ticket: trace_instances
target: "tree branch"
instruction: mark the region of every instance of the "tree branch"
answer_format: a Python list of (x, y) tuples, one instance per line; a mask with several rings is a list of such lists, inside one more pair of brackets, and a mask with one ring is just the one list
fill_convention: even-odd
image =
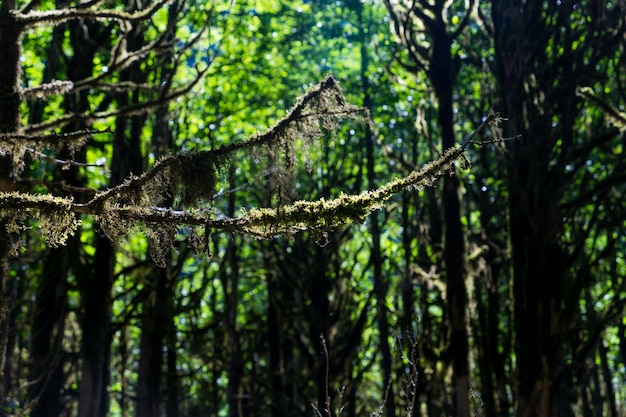
[(130, 22), (142, 21), (149, 18), (162, 7), (174, 0), (160, 0), (144, 10), (134, 13), (130, 13), (108, 9), (98, 9), (94, 7), (85, 9), (77, 8), (68, 8), (55, 10), (41, 11), (31, 11), (25, 14), (16, 12), (16, 21), (20, 23), (25, 27), (31, 27), (45, 25), (58, 25), (71, 20), (82, 19), (105, 20), (111, 21)]

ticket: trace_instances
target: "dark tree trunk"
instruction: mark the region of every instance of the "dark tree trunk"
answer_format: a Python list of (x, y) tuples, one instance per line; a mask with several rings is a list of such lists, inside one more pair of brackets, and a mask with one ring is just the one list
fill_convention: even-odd
[(51, 251), (44, 264), (43, 272), (38, 285), (32, 330), (33, 338), (31, 351), (33, 366), (31, 380), (39, 382), (32, 387), (31, 398), (38, 399), (31, 415), (35, 417), (54, 417), (60, 415), (63, 408), (60, 396), (64, 383), (63, 359), (61, 346), (64, 335), (67, 295), (66, 281), (69, 268), (68, 255), (69, 247), (62, 247)]
[(82, 345), (82, 377), (79, 387), (79, 398), (78, 417), (89, 417), (106, 416), (108, 411), (108, 404), (106, 392), (109, 370), (109, 354), (111, 338), (110, 331), (110, 323), (114, 262), (114, 251), (109, 240), (105, 237), (98, 236), (95, 243), (96, 249), (92, 275), (86, 284), (87, 288), (84, 292), (84, 311)]
[(224, 283), (226, 284), (224, 289), (227, 293), (227, 300), (226, 347), (229, 357), (227, 372), (228, 376), (227, 396), (228, 400), (229, 417), (244, 417), (243, 408), (242, 386), (243, 370), (243, 361), (241, 357), (241, 349), (239, 345), (239, 333), (237, 323), (237, 308), (239, 301), (238, 291), (239, 283), (239, 256), (237, 246), (234, 240), (228, 246), (227, 254), (230, 273)]
[(330, 308), (329, 303), (329, 297), (332, 287), (327, 271), (329, 261), (326, 250), (330, 250), (329, 245), (324, 248), (316, 248), (314, 254), (314, 269), (308, 278), (309, 291), (308, 295), (312, 302), (313, 310), (311, 314), (309, 338), (312, 342), (321, 341), (318, 350), (319, 354), (316, 358), (315, 368), (316, 372), (315, 376), (317, 392), (317, 411), (324, 417), (332, 417), (332, 409), (328, 409), (331, 405), (326, 403), (332, 401), (331, 394), (331, 387), (328, 386), (330, 382), (330, 375), (333, 370), (329, 366), (331, 358), (329, 356), (333, 346), (329, 343), (328, 336), (330, 328), (329, 317)]
[[(177, 339), (175, 325), (173, 321), (173, 313), (170, 299), (168, 302), (169, 308), (167, 316), (169, 329), (167, 343), (167, 381), (166, 385), (167, 391), (166, 417), (181, 417), (180, 404), (180, 384), (178, 366), (177, 343)], [(170, 298), (172, 295), (170, 292)]]
[[(16, 21), (15, 16), (11, 13), (15, 8), (15, 1), (1, 0), (0, 5), (0, 64), (0, 125), (0, 133), (8, 133), (17, 132), (20, 127), (20, 89), (19, 85), (21, 46), (20, 42), (23, 28)], [(6, 221), (0, 221), (0, 380), (4, 380), (5, 363), (9, 341), (9, 284), (9, 264), (8, 259), (12, 244), (11, 235), (6, 231)], [(10, 156), (2, 156), (0, 160), (0, 191), (15, 191), (15, 185), (11, 177), (13, 166)], [(7, 392), (0, 392), (0, 398), (5, 400)], [(5, 384), (1, 384), (0, 389), (4, 388)]]
[(137, 376), (137, 394), (136, 417), (160, 417), (163, 399), (161, 391), (161, 383), (163, 379), (163, 350), (165, 337), (170, 318), (166, 314), (168, 300), (171, 295), (169, 289), (169, 278), (168, 269), (160, 268), (150, 275), (146, 287), (147, 292), (142, 322), (140, 346), (141, 354)]
[[(482, 189), (482, 180), (473, 194), (480, 214), (481, 234), (480, 243), (483, 248), (481, 256), (485, 266), (475, 277), (475, 293), (478, 316), (476, 337), (478, 366), (480, 370), (482, 400), (484, 401), (484, 411), (487, 417), (507, 416), (511, 413), (506, 386), (508, 378), (505, 368), (505, 359), (510, 349), (506, 342), (511, 337), (504, 329), (508, 328), (509, 310), (504, 302), (507, 298), (510, 279), (503, 265), (507, 256), (504, 250), (506, 236), (502, 232), (500, 221), (507, 209), (504, 201), (500, 202), (500, 199), (492, 200), (495, 190)], [(478, 162), (473, 165), (473, 171), (484, 178), (488, 178), (496, 168), (488, 154), (481, 152), (478, 156)]]
[(20, 107), (21, 101), (19, 80), (21, 75), (20, 60), (22, 50), (21, 45), (22, 27), (16, 19), (9, 1), (4, 0), (0, 4), (0, 62), (3, 63), (0, 70), (0, 102), (3, 106), (0, 115), (0, 132), (16, 132), (20, 126)]
[[(66, 376), (63, 369), (68, 360), (62, 353), (62, 343), (65, 328), (67, 296), (67, 278), (71, 268), (80, 263), (80, 237), (72, 236), (66, 246), (52, 249), (46, 256), (38, 285), (35, 312), (33, 318), (33, 342), (32, 353), (34, 366), (32, 372), (31, 380), (38, 382), (31, 391), (31, 398), (35, 399), (39, 396), (32, 414), (33, 417), (50, 417), (59, 415), (66, 406), (61, 396), (66, 382)], [(46, 83), (62, 78), (61, 59), (66, 26), (58, 26), (53, 29), (52, 39), (46, 50), (46, 64), (43, 75), (42, 83)], [(55, 172), (55, 178), (77, 186), (84, 185), (84, 180), (74, 167), (60, 172)], [(46, 104), (42, 99), (30, 104), (29, 113), (29, 124), (42, 123)], [(83, 97), (82, 102), (70, 99), (64, 101), (64, 109), (69, 113), (86, 104)], [(88, 63), (80, 69), (73, 69), (69, 75), (76, 77), (82, 77), (81, 71), (89, 70), (92, 66)], [(66, 153), (60, 158), (69, 159), (76, 156)], [(74, 268), (76, 276), (83, 268)]]
[[(175, 354), (175, 344), (168, 343), (167, 355), (168, 363), (168, 372), (165, 379), (163, 373), (163, 350), (166, 345), (166, 340), (172, 337), (173, 330), (172, 283), (170, 262), (171, 254), (163, 254), (167, 264), (146, 276), (146, 294), (142, 319), (140, 347), (141, 353), (137, 378), (137, 394), (136, 417), (160, 417), (163, 403), (165, 402), (169, 417), (178, 413), (177, 404), (175, 400), (177, 393)], [(157, 151), (156, 155), (160, 156), (159, 151), (166, 152), (171, 146), (172, 139), (167, 124), (166, 109), (162, 108), (157, 111), (157, 119), (153, 129), (153, 146)], [(135, 164), (139, 163), (141, 152), (139, 148), (141, 130), (144, 123), (144, 118), (133, 117), (131, 131), (131, 155), (135, 155)], [(168, 388), (167, 401), (164, 401), (162, 386)], [(132, 170), (139, 170), (141, 166), (133, 166)], [(163, 385), (167, 377), (168, 385)]]
[[(107, 386), (109, 375), (109, 357), (111, 337), (110, 330), (110, 321), (114, 264), (114, 251), (108, 239), (97, 233), (94, 242), (95, 254), (87, 273), (79, 272), (77, 278), (82, 294), (83, 307), (81, 350), (82, 361), (78, 398), (78, 417), (104, 416), (108, 414)], [(72, 47), (72, 55), (68, 57), (67, 72), (67, 79), (74, 81), (83, 79), (92, 75), (94, 60), (99, 39), (106, 30), (96, 23), (87, 22), (81, 23), (72, 22), (68, 24), (69, 40)], [(83, 113), (89, 111), (90, 106), (87, 91), (76, 95), (69, 95), (65, 98), (64, 107), (67, 112)], [(85, 128), (84, 124), (71, 124), (67, 130), (77, 130)], [(119, 181), (119, 173), (113, 169), (111, 173), (112, 182)], [(92, 42), (85, 42), (85, 33), (90, 34)], [(119, 158), (114, 145), (113, 159)]]
[[(546, 271), (540, 266), (536, 245), (542, 248), (547, 237), (531, 233), (538, 228), (531, 217), (534, 210), (536, 196), (532, 192), (530, 165), (528, 147), (519, 146), (511, 163), (509, 201), (509, 224), (513, 257), (513, 284), (515, 345), (517, 374), (516, 394), (518, 403), (517, 412), (518, 417), (548, 417), (549, 385), (545, 378), (547, 369), (544, 355), (547, 350), (546, 324), (550, 322), (549, 311), (545, 310), (548, 295), (545, 286), (556, 277), (546, 275)], [(494, 23), (498, 40), (495, 52), (500, 59), (499, 74), (506, 113), (509, 118), (507, 134), (513, 135), (527, 132), (521, 130), (525, 124), (520, 120), (522, 109), (520, 104), (523, 99), (521, 88), (523, 77), (521, 73), (526, 70), (521, 63), (524, 55), (521, 22), (522, 17), (519, 2), (509, 0), (493, 3)]]
[[(449, 348), (453, 366), (456, 396), (456, 417), (469, 417), (469, 345), (467, 331), (467, 291), (465, 283), (465, 248), (464, 233), (461, 221), (461, 210), (459, 192), (459, 178), (455, 175), (445, 177), (443, 186), (444, 262), (445, 269), (448, 321), (450, 328)], [(457, 71), (452, 56), (452, 41), (445, 31), (442, 21), (442, 29), (433, 33), (432, 55), (429, 77), (433, 85), (438, 105), (438, 121), (442, 142), (442, 152), (457, 145), (454, 132), (453, 103), (453, 89)]]
[[(607, 57), (614, 58), (614, 50), (607, 47), (623, 41), (619, 30), (607, 26), (609, 11), (599, 20), (597, 14), (603, 8), (594, 2), (581, 4), (579, 9), (560, 7), (560, 3), (501, 0), (492, 2), (496, 61), (496, 75), (504, 112), (509, 119), (505, 129), (505, 136), (522, 135), (523, 140), (508, 149), (509, 224), (513, 266), (514, 348), (516, 363), (517, 417), (548, 417), (567, 407), (559, 403), (561, 386), (555, 368), (563, 359), (563, 350), (571, 330), (579, 320), (578, 307), (581, 289), (571, 283), (587, 278), (585, 273), (570, 274), (577, 262), (585, 263), (584, 248), (577, 257), (571, 256), (571, 247), (586, 247), (585, 241), (563, 243), (565, 219), (573, 212), (564, 210), (562, 203), (565, 190), (584, 195), (589, 184), (575, 183), (576, 177), (566, 173), (568, 166), (583, 168), (590, 157), (582, 143), (593, 139), (582, 136), (578, 144), (574, 139), (578, 114), (576, 91), (578, 84), (592, 85), (598, 78), (597, 69)], [(594, 195), (593, 199), (577, 203), (582, 206), (612, 206), (609, 199), (601, 203), (602, 195)], [(555, 54), (545, 48), (546, 44), (563, 42), (563, 52)], [(575, 49), (568, 41), (577, 37), (582, 29), (588, 34)], [(605, 146), (611, 135), (595, 140), (595, 147)], [(587, 230), (604, 227), (593, 221), (583, 227)], [(623, 14), (623, 6), (614, 5), (613, 15)], [(573, 23), (573, 16), (587, 26), (584, 30)], [(555, 79), (554, 74), (568, 74)], [(621, 20), (614, 25), (624, 25)]]
[[(445, 17), (453, 12), (451, 2), (438, 0), (433, 2), (405, 2), (398, 7), (389, 1), (384, 2), (391, 13), (393, 26), (407, 50), (411, 62), (404, 67), (412, 71), (421, 70), (425, 71), (432, 85), (437, 103), (437, 115), (436, 120), (441, 138), (442, 152), (457, 145), (454, 132), (453, 101), (453, 94), (460, 64), (453, 54), (453, 37), (460, 34), (452, 32)], [(446, 307), (445, 311), (449, 333), (447, 352), (452, 364), (455, 395), (453, 401), (456, 417), (469, 417), (469, 349), (467, 315), (468, 299), (466, 285), (464, 230), (462, 224), (459, 192), (460, 186), (459, 178), (455, 176), (445, 176), (442, 195), (443, 214), (442, 221), (438, 223), (436, 215), (432, 216), (433, 224), (431, 231), (434, 235), (443, 235), (443, 259), (446, 284)], [(430, 210), (438, 209), (440, 205), (435, 201)], [(443, 230), (439, 229), (439, 224), (443, 225)]]
[[(387, 298), (389, 289), (388, 278), (383, 275), (383, 261), (381, 247), (381, 236), (380, 221), (376, 212), (369, 217), (369, 229), (371, 237), (371, 246), (370, 250), (371, 260), (371, 265), (373, 269), (374, 293), (377, 309), (377, 323), (380, 334), (379, 339), (380, 346), (379, 351), (382, 361), (384, 391), (382, 401), (386, 395), (385, 412), (386, 417), (396, 417), (396, 402), (394, 389), (391, 385), (393, 373), (393, 363), (391, 349), (389, 341), (390, 337), (390, 331), (387, 304)], [(363, 4), (359, 0), (351, 3), (353, 11), (357, 13), (361, 58), (360, 68), (361, 90), (363, 97), (363, 107), (370, 109), (372, 105), (372, 101), (368, 74), (369, 60), (369, 53), (367, 46), (369, 35), (369, 29), (363, 15)], [(367, 184), (370, 189), (374, 189), (377, 183), (375, 168), (376, 164), (374, 154), (375, 137), (368, 124), (365, 129), (366, 164), (367, 170)]]
[(287, 354), (283, 350), (283, 346), (280, 335), (281, 331), (278, 310), (278, 294), (283, 293), (278, 290), (278, 286), (276, 282), (276, 274), (273, 272), (276, 267), (275, 262), (267, 260), (270, 265), (270, 276), (267, 278), (268, 282), (268, 291), (267, 330), (269, 357), (269, 366), (271, 390), (271, 408), (270, 412), (273, 417), (281, 417), (287, 415), (287, 411), (284, 407), (283, 402), (283, 379), (281, 363), (281, 356)]
[[(237, 321), (237, 312), (239, 304), (239, 291), (240, 269), (239, 246), (234, 236), (229, 242), (225, 255), (227, 264), (222, 277), (222, 284), (226, 302), (226, 347), (228, 354), (227, 374), (228, 378), (227, 395), (229, 417), (244, 417), (243, 404), (244, 400), (242, 394), (243, 362), (241, 348), (239, 344), (239, 331)], [(227, 215), (234, 215), (236, 208), (234, 194), (229, 194)], [(229, 185), (233, 190), (235, 187), (235, 166), (230, 166), (229, 171)]]

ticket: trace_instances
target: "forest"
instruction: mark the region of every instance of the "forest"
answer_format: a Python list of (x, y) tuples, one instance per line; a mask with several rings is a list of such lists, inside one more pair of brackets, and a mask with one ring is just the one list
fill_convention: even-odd
[(300, 417), (475, 417), (626, 417), (626, 0), (20, 0), (0, 0), (0, 417)]

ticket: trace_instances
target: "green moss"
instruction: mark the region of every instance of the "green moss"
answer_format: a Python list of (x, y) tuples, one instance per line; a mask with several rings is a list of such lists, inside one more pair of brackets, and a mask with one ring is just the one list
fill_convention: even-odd
[(292, 204), (283, 206), (278, 209), (268, 208), (252, 209), (244, 213), (245, 231), (257, 235), (268, 237), (274, 235), (286, 233), (292, 233), (302, 230), (309, 230), (321, 232), (344, 225), (363, 222), (368, 215), (384, 206), (393, 195), (410, 188), (420, 189), (426, 186), (430, 186), (437, 178), (449, 172), (453, 169), (455, 161), (463, 157), (464, 150), (460, 148), (452, 148), (444, 153), (441, 158), (415, 170), (405, 177), (398, 178), (378, 188), (355, 195), (342, 194), (338, 197), (330, 200), (322, 199), (314, 201), (297, 201)]

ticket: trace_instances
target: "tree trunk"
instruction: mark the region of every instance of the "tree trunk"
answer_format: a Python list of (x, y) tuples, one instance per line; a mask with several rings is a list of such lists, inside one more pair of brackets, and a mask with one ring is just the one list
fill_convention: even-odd
[[(166, 340), (173, 332), (172, 286), (170, 263), (171, 258), (170, 254), (164, 254), (166, 261), (166, 266), (152, 271), (149, 276), (145, 277), (147, 294), (144, 303), (144, 312), (142, 320), (140, 347), (141, 355), (137, 378), (137, 394), (136, 417), (160, 417), (164, 397), (161, 389), (163, 380), (163, 351)], [(153, 131), (153, 147), (158, 157), (171, 148), (172, 139), (167, 124), (167, 108), (160, 108), (157, 112), (157, 116)], [(167, 405), (168, 413), (177, 414), (177, 405), (170, 396), (176, 396), (176, 384), (175, 343), (171, 347), (173, 351), (168, 348), (168, 367), (172, 369), (173, 373), (167, 375), (168, 386)], [(140, 160), (141, 152), (139, 148), (141, 131), (145, 121), (143, 117), (133, 117), (131, 125), (131, 154), (136, 155), (135, 159)], [(139, 170), (141, 166), (133, 166), (132, 170)], [(135, 74), (132, 79), (142, 75)], [(174, 360), (173, 364), (169, 362)]]
[[(368, 219), (371, 240), (370, 252), (373, 271), (374, 288), (377, 310), (377, 321), (379, 333), (380, 352), (382, 361), (383, 377), (383, 398), (387, 397), (384, 407), (386, 417), (396, 417), (396, 402), (394, 389), (391, 385), (393, 373), (393, 364), (390, 343), (390, 333), (387, 303), (387, 297), (389, 289), (388, 280), (383, 274), (382, 268), (383, 262), (381, 247), (381, 233), (378, 212), (374, 212)], [(363, 107), (370, 109), (372, 105), (370, 86), (368, 75), (369, 55), (367, 44), (369, 37), (369, 29), (366, 25), (367, 20), (363, 18), (363, 4), (360, 0), (352, 3), (352, 9), (357, 13), (359, 38), (361, 45), (361, 60), (360, 67), (361, 87), (363, 98)], [(370, 190), (376, 188), (376, 166), (374, 154), (375, 137), (368, 124), (364, 132), (365, 137), (367, 177), (367, 184)]]
[[(0, 64), (0, 122), (0, 133), (10, 133), (17, 132), (20, 127), (20, 90), (19, 83), (20, 75), (21, 37), (23, 28), (16, 22), (15, 17), (11, 12), (15, 9), (15, 1), (1, 0), (0, 5)], [(6, 228), (6, 221), (2, 220), (0, 224), (0, 380), (4, 380), (5, 363), (9, 341), (9, 296), (8, 291), (9, 273), (9, 264), (8, 259), (12, 246), (12, 239)], [(1, 156), (0, 161), (0, 191), (15, 191), (15, 186), (12, 178), (13, 165), (11, 156)], [(5, 399), (7, 392), (0, 392), (0, 398)]]
[[(227, 264), (222, 277), (222, 284), (226, 302), (226, 347), (228, 354), (227, 374), (228, 378), (227, 395), (229, 417), (244, 417), (242, 392), (243, 364), (239, 342), (239, 331), (237, 321), (237, 314), (239, 302), (239, 294), (240, 264), (238, 240), (234, 237), (229, 241), (226, 253)], [(228, 207), (227, 214), (232, 217), (236, 209), (234, 194), (230, 194), (228, 200)], [(229, 171), (229, 185), (231, 189), (235, 189), (235, 166), (230, 166)]]
[(0, 2), (0, 60), (3, 64), (0, 67), (0, 104), (2, 104), (2, 110), (0, 113), (0, 132), (15, 132), (19, 130), (21, 113), (20, 108), (21, 101), (19, 84), (21, 72), (20, 61), (22, 51), (21, 44), (21, 37), (23, 28), (20, 23), (16, 21), (15, 16), (12, 12), (15, 6), (11, 7), (10, 2), (5, 0)]
[[(465, 283), (465, 248), (464, 233), (461, 221), (461, 212), (459, 192), (460, 185), (458, 175), (445, 176), (443, 188), (444, 229), (444, 258), (448, 320), (450, 331), (449, 349), (452, 360), (456, 395), (455, 404), (457, 417), (469, 417), (469, 345), (467, 331), (467, 291)], [(433, 32), (432, 56), (429, 77), (433, 85), (438, 104), (438, 115), (437, 119), (442, 139), (442, 152), (457, 145), (454, 132), (453, 103), (453, 84), (456, 74), (452, 57), (451, 40), (445, 31)]]
[(146, 285), (146, 300), (144, 304), (140, 345), (141, 356), (137, 376), (137, 394), (136, 417), (159, 417), (161, 413), (161, 406), (163, 402), (163, 396), (161, 392), (161, 382), (163, 378), (163, 351), (165, 335), (170, 318), (166, 316), (166, 306), (171, 295), (169, 289), (169, 276), (167, 268), (160, 268), (151, 274)]
[(271, 393), (271, 408), (270, 412), (273, 417), (281, 417), (287, 415), (287, 411), (284, 407), (283, 402), (283, 380), (285, 376), (282, 374), (281, 357), (289, 354), (283, 350), (283, 343), (281, 339), (281, 332), (279, 315), (278, 310), (278, 295), (283, 293), (278, 285), (275, 271), (277, 267), (272, 257), (266, 260), (269, 276), (267, 277), (268, 293), (267, 322), (267, 336), (269, 355), (269, 366)]
[(512, 145), (510, 151), (508, 183), (509, 189), (509, 224), (513, 266), (514, 334), (514, 347), (516, 362), (516, 393), (518, 417), (547, 417), (551, 415), (552, 379), (552, 369), (558, 357), (558, 348), (553, 337), (559, 326), (560, 289), (562, 285), (562, 267), (556, 233), (558, 222), (556, 209), (559, 199), (558, 192), (549, 185), (546, 167), (541, 162), (550, 148), (551, 139), (545, 135), (551, 130), (547, 118), (529, 109), (529, 101), (533, 101), (523, 87), (529, 73), (534, 71), (536, 55), (531, 52), (525, 20), (533, 19), (532, 10), (540, 6), (531, 6), (522, 13), (522, 7), (515, 1), (493, 2), (493, 9), (500, 88), (508, 120), (505, 132), (506, 136), (523, 135), (525, 143)]
[(111, 339), (110, 330), (110, 323), (114, 262), (114, 251), (109, 240), (105, 237), (96, 234), (96, 249), (91, 279), (86, 283), (87, 287), (84, 293), (84, 310), (82, 348), (83, 363), (82, 368), (82, 377), (79, 387), (79, 398), (78, 417), (89, 417), (106, 416), (108, 412), (108, 405), (106, 392), (109, 369), (109, 352)]
[[(31, 380), (39, 382), (32, 387), (30, 398), (36, 399), (36, 405), (32, 412), (32, 417), (54, 417), (60, 415), (63, 408), (60, 396), (64, 385), (63, 357), (61, 344), (64, 336), (67, 296), (66, 281), (69, 267), (68, 256), (69, 247), (61, 247), (52, 251), (45, 261), (42, 275), (37, 289), (36, 306), (34, 311), (32, 332), (33, 336), (32, 354), (33, 368), (31, 376)], [(76, 249), (74, 244), (71, 249)]]

